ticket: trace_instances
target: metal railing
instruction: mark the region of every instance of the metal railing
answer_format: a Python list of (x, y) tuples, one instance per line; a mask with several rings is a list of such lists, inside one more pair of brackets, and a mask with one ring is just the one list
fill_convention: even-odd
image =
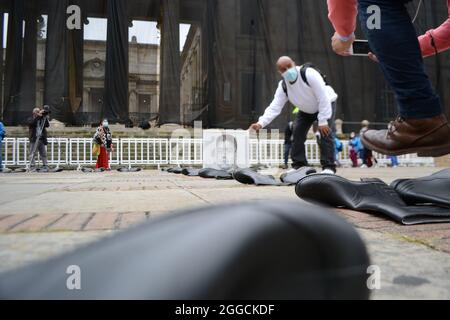
[[(94, 156), (92, 151), (93, 149), (93, 139), (85, 138), (70, 138), (69, 141), (69, 149), (68, 164), (72, 166), (76, 166), (79, 168), (82, 166), (91, 165), (95, 165), (97, 160)], [(120, 147), (120, 139), (113, 139), (114, 151), (109, 154), (109, 163), (112, 165), (120, 165), (120, 156), (121, 152)]]
[(169, 139), (170, 160), (170, 164), (179, 165), (203, 165), (203, 139)]
[[(172, 165), (194, 165), (199, 166), (203, 164), (203, 139), (157, 139), (135, 138), (124, 138), (122, 139), (113, 139), (114, 150), (110, 155), (110, 164), (114, 166), (149, 166)], [(49, 165), (60, 167), (66, 166), (79, 168), (83, 166), (92, 166), (96, 164), (96, 159), (92, 154), (93, 141), (89, 138), (48, 138), (47, 154)], [(251, 139), (249, 143), (250, 157), (250, 165), (258, 165), (277, 166), (284, 163), (284, 140)], [(29, 140), (25, 138), (6, 138), (3, 142), (2, 152), (3, 158), (3, 166), (27, 166), (29, 159)], [(415, 155), (398, 156), (400, 164), (404, 166), (434, 166), (434, 158), (420, 158)], [(308, 160), (311, 165), (320, 165), (320, 150), (315, 140), (308, 140), (305, 145)], [(340, 163), (345, 166), (351, 164), (348, 141), (343, 141), (343, 150), (338, 156)], [(390, 163), (389, 157), (374, 153), (379, 165), (384, 167)]]
[(120, 164), (129, 166), (136, 165), (162, 165), (169, 164), (169, 145), (167, 139), (120, 139)]

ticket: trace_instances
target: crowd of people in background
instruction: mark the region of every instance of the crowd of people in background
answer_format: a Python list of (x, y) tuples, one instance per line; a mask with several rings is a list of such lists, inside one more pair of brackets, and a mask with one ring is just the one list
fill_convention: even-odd
[(6, 135), (6, 131), (3, 123), (0, 120), (0, 172), (4, 171), (3, 170), (3, 168), (2, 147), (3, 141)]
[[(351, 161), (351, 166), (354, 168), (372, 168), (378, 164), (376, 157), (374, 157), (373, 151), (364, 146), (361, 140), (361, 135), (368, 130), (370, 124), (367, 120), (361, 123), (361, 129), (359, 133), (351, 132), (349, 136), (348, 147), (348, 154)], [(284, 147), (284, 168), (287, 169), (291, 150), (294, 142), (293, 132), (294, 128), (294, 122), (290, 121), (286, 127), (284, 135), (285, 140)], [(335, 159), (337, 167), (343, 167), (339, 159), (339, 154), (344, 151), (344, 144), (338, 137), (334, 131), (333, 133), (333, 137), (335, 145)], [(397, 168), (399, 165), (399, 161), (397, 156), (389, 156), (392, 168)], [(318, 141), (320, 140), (320, 135), (315, 128), (317, 127), (313, 125), (313, 130)]]
[[(50, 112), (48, 106), (41, 107), (36, 107), (33, 111), (32, 115), (28, 120), (28, 136), (30, 144), (29, 145), (28, 170), (31, 172), (39, 171), (40, 172), (49, 172), (47, 155), (48, 135), (47, 130), (50, 126), (50, 121), (48, 116)], [(114, 150), (111, 129), (110, 131), (108, 120), (104, 119), (100, 124), (93, 137), (93, 147), (92, 154), (96, 162), (96, 168), (100, 171), (107, 171), (111, 170), (109, 162), (110, 155)], [(0, 120), (0, 172), (4, 172), (3, 163), (3, 141), (6, 136), (6, 130), (4, 125)], [(38, 160), (42, 161), (42, 167), (38, 168), (36, 166), (36, 161)]]

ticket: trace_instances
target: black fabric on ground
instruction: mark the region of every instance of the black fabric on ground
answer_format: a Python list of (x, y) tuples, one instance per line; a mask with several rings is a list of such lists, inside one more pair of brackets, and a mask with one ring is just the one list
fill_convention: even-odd
[(201, 169), (186, 168), (182, 170), (182, 174), (186, 176), (199, 176), (199, 173)]
[(391, 185), (403, 199), (407, 203), (411, 205), (418, 204), (434, 204), (434, 205), (450, 207), (450, 169), (446, 169), (426, 177), (415, 179), (403, 179), (394, 181)]
[(48, 169), (44, 168), (38, 168), (37, 167), (36, 172), (41, 173), (58, 173), (63, 171), (63, 169), (61, 168), (55, 168), (51, 169), (47, 168)]
[(430, 223), (446, 223), (450, 222), (450, 208), (442, 208), (434, 206), (408, 206), (400, 197), (394, 189), (380, 180), (374, 180), (358, 182), (348, 180), (342, 177), (332, 175), (314, 174), (305, 177), (299, 181), (296, 187), (296, 194), (302, 199), (314, 203), (344, 208), (371, 213), (375, 213), (386, 216), (396, 221), (405, 225), (410, 225)]
[(124, 172), (122, 173), (131, 172), (138, 172), (142, 171), (142, 168), (132, 168), (134, 167), (130, 168), (126, 167), (127, 168), (120, 168), (116, 170), (119, 172)]
[(99, 173), (107, 171), (103, 168), (98, 169), (86, 168), (82, 167), (84, 168), (79, 169), (83, 172), (86, 173)]
[(199, 176), (203, 178), (209, 179), (228, 180), (232, 180), (233, 178), (232, 174), (229, 172), (222, 170), (213, 169), (209, 168), (204, 168), (199, 171)]
[(243, 184), (246, 184), (260, 186), (279, 186), (288, 185), (281, 182), (276, 179), (272, 176), (268, 175), (263, 175), (250, 169), (241, 169), (233, 172), (233, 176), (235, 180)]
[[(367, 271), (370, 261), (364, 243), (354, 228), (343, 219), (322, 208), (286, 201), (260, 201), (262, 202), (219, 206), (188, 211), (155, 219), (138, 227), (99, 241), (88, 246), (52, 259), (3, 274), (0, 278), (0, 299), (77, 299), (200, 300), (277, 300), (320, 299), (368, 299), (370, 292), (367, 286)], [(82, 270), (82, 290), (66, 290), (67, 274), (63, 271), (75, 263)]]
[(284, 183), (290, 184), (293, 185), (297, 184), (301, 179), (307, 175), (317, 173), (316, 169), (315, 169), (311, 167), (303, 167), (299, 169), (292, 172), (285, 173), (281, 175), (280, 180)]
[(181, 174), (183, 170), (183, 168), (179, 167), (174, 167), (176, 168), (171, 168), (167, 169), (167, 172), (177, 174)]
[(107, 36), (107, 43), (105, 69), (104, 111), (104, 116), (112, 123), (120, 122), (125, 123), (128, 119), (128, 88), (129, 82), (128, 41), (129, 26), (128, 17), (128, 0), (107, 0), (107, 15), (108, 19)]

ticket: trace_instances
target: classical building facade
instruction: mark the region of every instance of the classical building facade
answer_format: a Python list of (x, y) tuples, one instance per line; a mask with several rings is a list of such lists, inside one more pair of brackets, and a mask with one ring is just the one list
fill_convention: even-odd
[(205, 103), (205, 86), (206, 76), (203, 70), (203, 61), (201, 35), (201, 30), (197, 25), (192, 25), (189, 31), (181, 57), (181, 80), (180, 111), (182, 124), (191, 124), (196, 120), (201, 120), (202, 116), (206, 111), (204, 103)]
[[(159, 45), (145, 44), (138, 43), (134, 37), (129, 44), (129, 116), (135, 125), (144, 120), (148, 120), (157, 116), (159, 112)], [(78, 110), (74, 110), (77, 115), (77, 122), (81, 125), (87, 125), (101, 121), (103, 104), (106, 51), (106, 41), (99, 41), (88, 40), (84, 42), (83, 87), (83, 98)], [(38, 40), (37, 65), (36, 102), (38, 106), (44, 104), (45, 47), (45, 39)]]
[[(157, 111), (160, 124), (173, 123), (191, 124), (195, 120), (203, 120), (205, 127), (244, 128), (257, 119), (270, 103), (281, 77), (274, 64), (281, 55), (290, 55), (297, 63), (312, 62), (319, 67), (339, 95), (337, 117), (345, 121), (344, 131), (356, 130), (361, 120), (366, 119), (384, 126), (396, 115), (396, 103), (391, 90), (387, 87), (378, 65), (363, 57), (343, 58), (333, 53), (330, 46), (330, 38), (334, 31), (328, 19), (326, 1), (294, 0), (103, 0), (0, 0), (0, 12), (8, 12), (12, 18), (8, 21), (8, 38), (3, 71), (4, 86), (3, 99), (3, 115), (6, 123), (20, 123), (37, 100), (55, 107), (54, 117), (62, 122), (82, 124), (98, 120), (101, 109), (117, 122), (126, 123), (130, 118), (135, 122), (144, 115), (150, 116)], [(76, 2), (80, 7), (85, 20), (90, 17), (107, 19), (107, 42), (83, 42), (83, 24), (80, 30), (66, 30), (67, 6)], [(437, 84), (444, 105), (450, 105), (450, 54), (444, 53), (436, 59), (427, 59), (426, 66), (432, 82)], [(159, 49), (128, 42), (129, 27), (133, 20), (157, 22), (161, 37)], [(416, 21), (417, 26), (431, 28), (448, 19), (445, 1), (426, 2)], [(43, 49), (38, 49), (38, 68), (34, 67), (37, 26), (34, 22), (41, 15), (48, 15), (49, 26), (45, 51), (45, 62), (47, 70), (43, 71)], [(270, 127), (282, 129), (293, 116), (289, 105)], [(180, 24), (192, 24), (186, 45), (180, 55)], [(364, 38), (362, 30), (356, 30), (357, 38)], [(345, 126), (352, 123), (356, 124), (352, 129)], [(25, 31), (21, 34), (25, 20)]]

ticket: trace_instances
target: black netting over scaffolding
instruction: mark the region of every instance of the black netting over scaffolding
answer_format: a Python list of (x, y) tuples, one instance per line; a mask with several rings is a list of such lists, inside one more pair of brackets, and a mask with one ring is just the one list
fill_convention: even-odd
[[(364, 57), (343, 58), (334, 54), (329, 46), (333, 31), (327, 16), (327, 1), (301, 0), (50, 0), (0, 0), (1, 70), (1, 108), (4, 121), (9, 125), (24, 124), (35, 106), (51, 105), (53, 118), (70, 125), (89, 125), (100, 122), (104, 116), (114, 122), (138, 125), (143, 122), (154, 121), (159, 124), (176, 123), (191, 125), (196, 121), (203, 121), (204, 127), (246, 128), (261, 115), (270, 102), (281, 77), (276, 70), (275, 62), (281, 55), (289, 55), (299, 64), (311, 61), (324, 72), (339, 95), (337, 117), (344, 120), (346, 131), (355, 129), (363, 118), (382, 125), (396, 116), (397, 109), (393, 93), (387, 85), (377, 65)], [(444, 53), (435, 58), (427, 58), (426, 65), (432, 81), (436, 84), (447, 111), (450, 104), (450, 53)], [(415, 23), (418, 34), (437, 26), (447, 18), (446, 0), (425, 1)], [(282, 129), (291, 116), (291, 107), (287, 106), (284, 112), (270, 127)], [(418, 0), (410, 4), (411, 14), (415, 12)], [(356, 36), (363, 37), (359, 29)]]

